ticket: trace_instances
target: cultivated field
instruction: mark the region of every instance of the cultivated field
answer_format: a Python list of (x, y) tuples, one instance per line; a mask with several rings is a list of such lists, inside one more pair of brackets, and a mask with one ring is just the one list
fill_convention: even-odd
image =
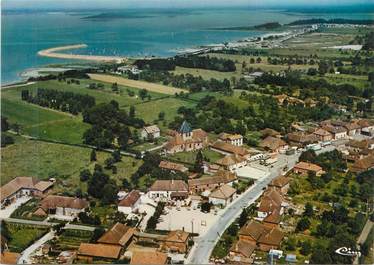
[(133, 80), (127, 79), (122, 77), (109, 75), (99, 74), (89, 74), (90, 78), (93, 80), (104, 82), (112, 83), (116, 83), (120, 85), (128, 86), (137, 88), (141, 89), (145, 89), (149, 91), (161, 93), (166, 94), (173, 95), (176, 93), (185, 92), (189, 92), (186, 90), (172, 87), (159, 84), (151, 83), (143, 81)]

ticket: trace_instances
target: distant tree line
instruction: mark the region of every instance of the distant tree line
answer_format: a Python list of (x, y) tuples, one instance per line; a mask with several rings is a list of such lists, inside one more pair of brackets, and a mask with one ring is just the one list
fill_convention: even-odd
[(201, 76), (197, 77), (190, 74), (175, 75), (175, 74), (165, 71), (143, 71), (138, 75), (134, 75), (130, 73), (128, 77), (135, 80), (143, 80), (156, 83), (161, 83), (165, 85), (170, 85), (174, 87), (183, 88), (190, 90), (190, 92), (199, 92), (203, 90), (215, 91), (230, 92), (231, 90), (231, 85), (229, 79), (219, 80), (212, 78), (208, 80), (203, 79)]
[(74, 70), (67, 70), (63, 72), (56, 75), (57, 74), (40, 75), (42, 76), (35, 77), (31, 77), (27, 80), (30, 82), (38, 81), (57, 80), (65, 80), (69, 78), (82, 79), (89, 79), (87, 72), (93, 71), (96, 69), (86, 69), (78, 70), (72, 69)]
[(366, 25), (372, 25), (374, 24), (374, 20), (363, 20), (347, 19), (339, 18), (329, 19), (317, 18), (313, 18), (311, 19), (307, 19), (297, 20), (290, 23), (288, 25), (294, 26), (295, 25), (299, 25), (318, 24), (347, 24)]
[(33, 94), (32, 91), (26, 90), (21, 90), (21, 99), (30, 103), (40, 105), (40, 106), (59, 110), (65, 112), (69, 112), (76, 115), (86, 109), (91, 107), (95, 105), (95, 98), (91, 96), (71, 92), (67, 92), (50, 89), (37, 88), (36, 93), (37, 94)]
[(184, 56), (176, 56), (172, 58), (168, 58), (144, 59), (138, 60), (134, 63), (138, 68), (143, 70), (162, 71), (168, 71), (175, 70), (176, 66), (179, 66), (189, 68), (197, 68), (213, 70), (224, 72), (231, 72), (236, 70), (235, 62), (229, 59), (224, 59), (213, 57), (205, 56), (189, 55)]

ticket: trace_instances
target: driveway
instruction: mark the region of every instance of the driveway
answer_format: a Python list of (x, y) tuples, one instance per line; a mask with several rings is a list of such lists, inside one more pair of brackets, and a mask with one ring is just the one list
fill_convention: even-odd
[(44, 244), (48, 241), (51, 240), (54, 236), (55, 235), (53, 230), (52, 230), (46, 234), (38, 240), (36, 241), (21, 253), (21, 257), (19, 259), (17, 264), (30, 264), (32, 263), (31, 258), (32, 253), (33, 253)]
[(0, 218), (9, 218), (12, 213), (19, 207), (23, 204), (30, 200), (33, 197), (28, 196), (24, 196), (19, 198), (15, 201), (15, 202), (9, 205), (4, 209), (1, 209), (0, 212)]

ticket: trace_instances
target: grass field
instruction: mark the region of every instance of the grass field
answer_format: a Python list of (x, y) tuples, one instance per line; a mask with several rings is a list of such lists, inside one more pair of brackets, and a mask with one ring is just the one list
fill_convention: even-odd
[[(136, 116), (141, 118), (147, 123), (154, 123), (154, 121), (158, 119), (158, 115), (161, 111), (165, 113), (165, 120), (168, 122), (172, 121), (177, 114), (178, 108), (182, 106), (189, 107), (194, 107), (197, 103), (176, 98), (170, 98), (166, 98), (143, 103), (135, 106), (136, 110)], [(164, 122), (159, 122), (159, 127), (165, 128)]]
[[(2, 115), (8, 118), (11, 124), (17, 123), (21, 128), (21, 133), (43, 139), (60, 141), (70, 143), (82, 143), (82, 139), (83, 133), (91, 126), (82, 122), (82, 118), (80, 115), (76, 116), (55, 110), (44, 108), (37, 105), (31, 104), (21, 100), (21, 91), (27, 89), (35, 93), (37, 88), (44, 88), (90, 95), (95, 97), (97, 103), (109, 102), (114, 99), (120, 104), (120, 108), (144, 102), (137, 95), (139, 89), (123, 86), (119, 86), (120, 93), (112, 92), (110, 84), (104, 83), (104, 89), (88, 89), (87, 85), (94, 82), (91, 80), (80, 80), (80, 84), (68, 84), (65, 82), (61, 82), (54, 80), (37, 82), (37, 83), (23, 87), (15, 87), (2, 90), (2, 96), (1, 100), (2, 110)], [(149, 94), (153, 100), (164, 97), (164, 94), (149, 92)], [(134, 97), (129, 95), (129, 91), (134, 93)]]
[(112, 83), (116, 83), (120, 85), (128, 86), (141, 89), (145, 89), (149, 91), (166, 94), (173, 95), (176, 93), (185, 92), (189, 92), (186, 90), (172, 87), (159, 84), (151, 83), (143, 81), (133, 80), (118, 76), (107, 75), (103, 74), (89, 74), (90, 78), (93, 80), (104, 82)]
[(23, 87), (12, 88), (2, 91), (1, 106), (2, 115), (8, 118), (11, 124), (17, 123), (20, 127), (21, 133), (36, 137), (43, 139), (56, 140), (72, 143), (82, 143), (82, 136), (84, 132), (90, 126), (87, 124), (83, 124), (81, 116), (74, 116), (67, 113), (60, 112), (41, 107), (37, 105), (31, 104), (21, 100), (20, 95), (20, 91)]
[(11, 239), (12, 240), (8, 241), (8, 246), (10, 251), (20, 253), (29, 246), (35, 241), (44, 235), (47, 231), (47, 229), (45, 228), (34, 227), (29, 225), (18, 224), (14, 224), (6, 223), (8, 229), (10, 233)]
[[(86, 168), (93, 169), (95, 163), (90, 161), (90, 155), (91, 149), (44, 142), (25, 139), (21, 137), (15, 137), (16, 143), (7, 147), (2, 149), (1, 170), (1, 185), (18, 176), (32, 176), (41, 179), (47, 179), (51, 177), (57, 178), (57, 184), (53, 191), (62, 192), (69, 188), (69, 191), (74, 192), (76, 188), (81, 188), (83, 191), (86, 190), (86, 183), (80, 182), (79, 177), (80, 171)], [(118, 173), (110, 175), (120, 184), (123, 178), (129, 178), (137, 169), (141, 165), (142, 161), (129, 157), (122, 157), (122, 160), (116, 164)], [(97, 162), (102, 165), (105, 162), (103, 161), (111, 155), (103, 152), (97, 152)]]

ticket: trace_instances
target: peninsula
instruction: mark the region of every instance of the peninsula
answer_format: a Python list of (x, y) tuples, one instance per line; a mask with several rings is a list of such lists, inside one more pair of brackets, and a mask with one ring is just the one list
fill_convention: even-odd
[(39, 51), (38, 54), (40, 56), (55, 58), (66, 59), (85, 60), (103, 62), (121, 62), (128, 59), (126, 57), (110, 56), (87, 55), (70, 54), (62, 53), (60, 52), (64, 51), (83, 48), (85, 48), (88, 46), (85, 44), (75, 44), (77, 45), (72, 45), (56, 47), (43, 50)]

